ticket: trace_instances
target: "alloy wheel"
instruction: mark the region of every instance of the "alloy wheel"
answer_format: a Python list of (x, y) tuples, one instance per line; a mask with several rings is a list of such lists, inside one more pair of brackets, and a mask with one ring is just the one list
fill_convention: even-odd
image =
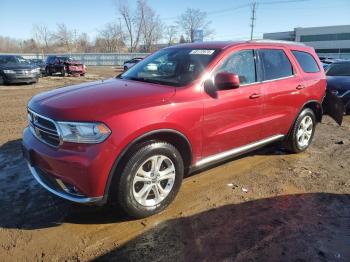
[(149, 207), (157, 205), (165, 199), (171, 191), (174, 185), (176, 172), (174, 163), (167, 157), (163, 155), (154, 155), (145, 160), (140, 166), (134, 176), (132, 185), (133, 187), (133, 195), (136, 201), (141, 205)]
[(296, 136), (297, 136), (297, 142), (299, 147), (303, 148), (309, 145), (312, 136), (314, 124), (312, 118), (308, 115), (306, 115), (300, 122)]

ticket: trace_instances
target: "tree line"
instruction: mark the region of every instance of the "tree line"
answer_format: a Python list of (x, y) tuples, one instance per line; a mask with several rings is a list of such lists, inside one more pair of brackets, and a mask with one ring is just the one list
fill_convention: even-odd
[(37, 24), (33, 25), (31, 38), (27, 39), (16, 39), (8, 37), (0, 36), (0, 52), (9, 52), (64, 53), (83, 52), (81, 53), (96, 52), (152, 52), (164, 46), (194, 41), (194, 32), (199, 29), (203, 30), (205, 38), (213, 34), (206, 12), (196, 9), (189, 8), (183, 13), (176, 17), (174, 23), (170, 24), (166, 24), (150, 5), (144, 0), (138, 0), (136, 5), (133, 9), (126, 0), (117, 2), (117, 18), (101, 27), (98, 31), (95, 37), (91, 38), (86, 32), (80, 32), (75, 29), (68, 28), (66, 24), (62, 23), (58, 23), (55, 29), (50, 29), (46, 24)]

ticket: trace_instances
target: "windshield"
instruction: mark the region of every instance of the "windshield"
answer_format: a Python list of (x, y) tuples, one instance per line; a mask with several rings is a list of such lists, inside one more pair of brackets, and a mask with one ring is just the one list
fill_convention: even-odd
[(59, 60), (64, 62), (68, 61), (72, 61), (73, 60), (69, 57), (58, 57)]
[(326, 73), (327, 76), (350, 76), (350, 63), (340, 63), (336, 64), (333, 64), (329, 66), (329, 68)]
[(202, 49), (180, 48), (168, 48), (159, 51), (141, 61), (120, 76), (119, 77), (123, 79), (154, 83), (175, 86), (183, 86), (195, 80), (199, 76), (218, 53), (220, 51), (216, 49)]
[(29, 62), (27, 60), (20, 56), (0, 56), (0, 64), (29, 64)]

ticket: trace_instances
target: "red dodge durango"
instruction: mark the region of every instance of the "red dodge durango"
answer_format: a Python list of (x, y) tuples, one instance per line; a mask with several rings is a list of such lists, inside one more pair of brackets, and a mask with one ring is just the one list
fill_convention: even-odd
[[(324, 109), (322, 103), (325, 97), (326, 81), (324, 71), (314, 50), (302, 44), (266, 40), (241, 42), (213, 42), (186, 44), (165, 48), (149, 56), (116, 78), (66, 87), (36, 95), (28, 104), (28, 126), (23, 133), (23, 151), (32, 174), (41, 185), (55, 195), (77, 203), (103, 205), (112, 201), (133, 218), (141, 218), (160, 212), (174, 200), (185, 175), (192, 171), (239, 155), (273, 142), (281, 141), (290, 152), (298, 153), (306, 150), (312, 141), (317, 123), (321, 121)], [(342, 114), (340, 107), (327, 98), (326, 111), (341, 124)]]

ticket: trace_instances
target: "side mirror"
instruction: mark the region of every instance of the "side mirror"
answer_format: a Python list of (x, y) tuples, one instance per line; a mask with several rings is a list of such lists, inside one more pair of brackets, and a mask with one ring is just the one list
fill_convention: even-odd
[(216, 74), (215, 79), (215, 86), (216, 86), (218, 90), (227, 90), (237, 88), (241, 85), (240, 84), (239, 76), (235, 74), (226, 72), (224, 72)]

